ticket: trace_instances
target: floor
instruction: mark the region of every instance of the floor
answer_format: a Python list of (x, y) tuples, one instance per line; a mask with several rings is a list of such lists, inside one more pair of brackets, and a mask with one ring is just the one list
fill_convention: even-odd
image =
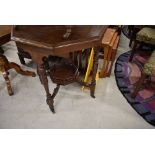
[[(12, 84), (14, 91), (14, 96), (9, 97), (6, 90), (5, 83), (1, 75), (0, 78), (0, 128), (73, 128), (88, 128), (96, 129), (103, 128), (144, 128), (155, 128), (149, 124), (140, 116), (136, 112), (127, 102), (118, 89), (116, 83), (115, 78), (113, 72), (110, 78), (100, 79), (97, 84), (96, 93), (96, 98), (94, 99), (89, 96), (89, 91), (82, 92), (80, 87), (77, 83), (73, 84), (63, 87), (61, 87), (60, 91), (56, 97), (55, 106), (56, 114), (52, 114), (47, 105), (45, 101), (45, 93), (43, 88), (39, 80), (38, 76), (34, 78), (30, 77), (26, 77), (21, 75), (16, 74), (12, 69), (10, 73)], [(5, 51), (5, 55), (8, 57), (9, 61), (13, 61), (20, 64), (17, 54), (17, 50), (14, 42), (9, 42), (2, 47)], [(118, 56), (122, 53), (128, 51), (129, 49), (128, 45), (129, 41), (126, 37), (122, 35), (121, 37), (120, 44), (118, 50)], [(22, 68), (30, 70), (35, 71), (36, 66), (30, 61), (28, 61), (28, 66), (22, 66)], [(54, 85), (50, 80), (50, 89), (53, 90)]]

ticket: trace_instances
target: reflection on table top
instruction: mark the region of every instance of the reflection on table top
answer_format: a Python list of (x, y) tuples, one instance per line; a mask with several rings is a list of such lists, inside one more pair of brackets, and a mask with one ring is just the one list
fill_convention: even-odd
[(107, 27), (108, 26), (102, 25), (36, 25), (38, 26), (31, 25), (27, 26), (23, 25), (21, 26), (17, 25), (19, 26), (14, 26), (13, 34), (12, 35), (12, 39), (16, 41), (22, 42), (26, 44), (30, 44), (36, 46), (43, 46), (49, 48), (58, 47), (71, 44), (75, 44), (81, 42), (93, 42), (101, 40), (105, 31)]

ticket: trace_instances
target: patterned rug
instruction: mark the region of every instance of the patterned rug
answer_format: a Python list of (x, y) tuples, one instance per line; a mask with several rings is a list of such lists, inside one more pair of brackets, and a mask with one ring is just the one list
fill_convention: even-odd
[[(115, 76), (118, 87), (121, 92), (128, 102), (146, 121), (155, 126), (155, 89), (150, 87), (146, 88), (147, 87), (142, 86), (142, 88), (139, 92), (136, 98), (134, 99), (130, 98), (131, 94), (135, 88), (135, 84), (139, 79), (139, 78), (141, 75), (141, 69), (142, 69), (144, 64), (147, 60), (148, 59), (151, 52), (146, 52), (142, 51), (136, 54), (133, 59), (132, 63), (129, 63), (129, 57), (131, 53), (131, 51), (129, 51), (119, 56), (119, 57), (116, 62), (115, 69)], [(155, 86), (155, 79), (154, 77), (150, 77), (152, 78), (146, 80), (145, 82), (149, 82), (151, 84), (149, 85)]]

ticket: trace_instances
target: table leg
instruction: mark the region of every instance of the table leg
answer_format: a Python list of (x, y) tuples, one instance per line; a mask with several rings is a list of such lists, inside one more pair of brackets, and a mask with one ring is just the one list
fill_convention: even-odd
[(43, 64), (39, 64), (38, 67), (38, 74), (42, 85), (43, 85), (46, 92), (46, 97), (47, 97), (46, 101), (49, 106), (50, 110), (54, 113), (55, 113), (54, 107), (53, 103), (54, 105), (54, 101), (52, 96), (49, 91), (48, 81), (45, 67), (44, 62)]
[(94, 96), (95, 91), (96, 81), (96, 76), (98, 68), (98, 63), (99, 53), (99, 49), (97, 48), (95, 48), (94, 56), (93, 65), (92, 76), (92, 80), (90, 88), (90, 95), (94, 98), (95, 98), (95, 94)]
[(4, 52), (4, 51), (0, 45), (0, 54), (3, 54)]

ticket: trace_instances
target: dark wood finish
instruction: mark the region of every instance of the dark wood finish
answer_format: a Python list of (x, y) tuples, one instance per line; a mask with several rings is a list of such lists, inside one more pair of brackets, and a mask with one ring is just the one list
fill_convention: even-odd
[(134, 42), (133, 50), (132, 48), (131, 54), (129, 60), (129, 62), (131, 62), (133, 58), (135, 53), (136, 53), (137, 49), (138, 41), (136, 39)]
[[(16, 26), (13, 28), (12, 35), (12, 40), (16, 41), (17, 46), (30, 54), (32, 58), (32, 60), (38, 64), (38, 74), (43, 85), (45, 89), (47, 98), (47, 103), (49, 106), (52, 112), (54, 112), (53, 102), (54, 103), (52, 96), (49, 91), (48, 85), (48, 81), (45, 67), (45, 63), (44, 58), (48, 58), (50, 55), (55, 56), (64, 57), (67, 53), (69, 57), (69, 53), (93, 47), (102, 46), (102, 42), (101, 41), (107, 26), (102, 26), (98, 25), (90, 26), (79, 25), (69, 26), (71, 25), (66, 26), (60, 25), (62, 26), (58, 26), (54, 25), (56, 26)], [(92, 80), (90, 89), (91, 89), (90, 93), (92, 97), (94, 97), (95, 85), (96, 84), (95, 79), (98, 63), (98, 50), (96, 50), (95, 54)], [(57, 89), (54, 91), (57, 92)]]
[(137, 32), (142, 28), (144, 27), (141, 25), (142, 26), (138, 25), (131, 25), (133, 26), (129, 26), (130, 38), (129, 47), (131, 47), (133, 42), (135, 41)]
[(48, 105), (49, 105), (50, 109), (54, 114), (55, 112), (53, 104), (54, 103), (52, 95), (50, 93), (48, 83), (47, 75), (44, 63), (40, 64), (38, 64), (38, 73), (41, 83), (44, 87), (46, 94), (46, 98), (47, 96), (46, 101)]
[(4, 51), (0, 46), (0, 54), (3, 54), (4, 52)]
[(0, 25), (0, 54), (3, 54), (4, 52), (4, 51), (1, 46), (6, 43), (10, 41), (11, 35), (11, 26), (9, 25)]
[(7, 72), (11, 69), (15, 69), (17, 73), (21, 74), (22, 75), (30, 76), (34, 77), (35, 75), (35, 73), (34, 72), (26, 71), (22, 70), (20, 66), (13, 62), (9, 62), (5, 56), (1, 54), (0, 55), (0, 70), (2, 73), (7, 85), (8, 93), (9, 95), (13, 95), (13, 91), (12, 89), (10, 80), (8, 76), (9, 73)]
[(11, 26), (9, 25), (0, 25), (0, 45), (2, 45), (8, 42), (9, 41), (10, 41), (11, 30)]

